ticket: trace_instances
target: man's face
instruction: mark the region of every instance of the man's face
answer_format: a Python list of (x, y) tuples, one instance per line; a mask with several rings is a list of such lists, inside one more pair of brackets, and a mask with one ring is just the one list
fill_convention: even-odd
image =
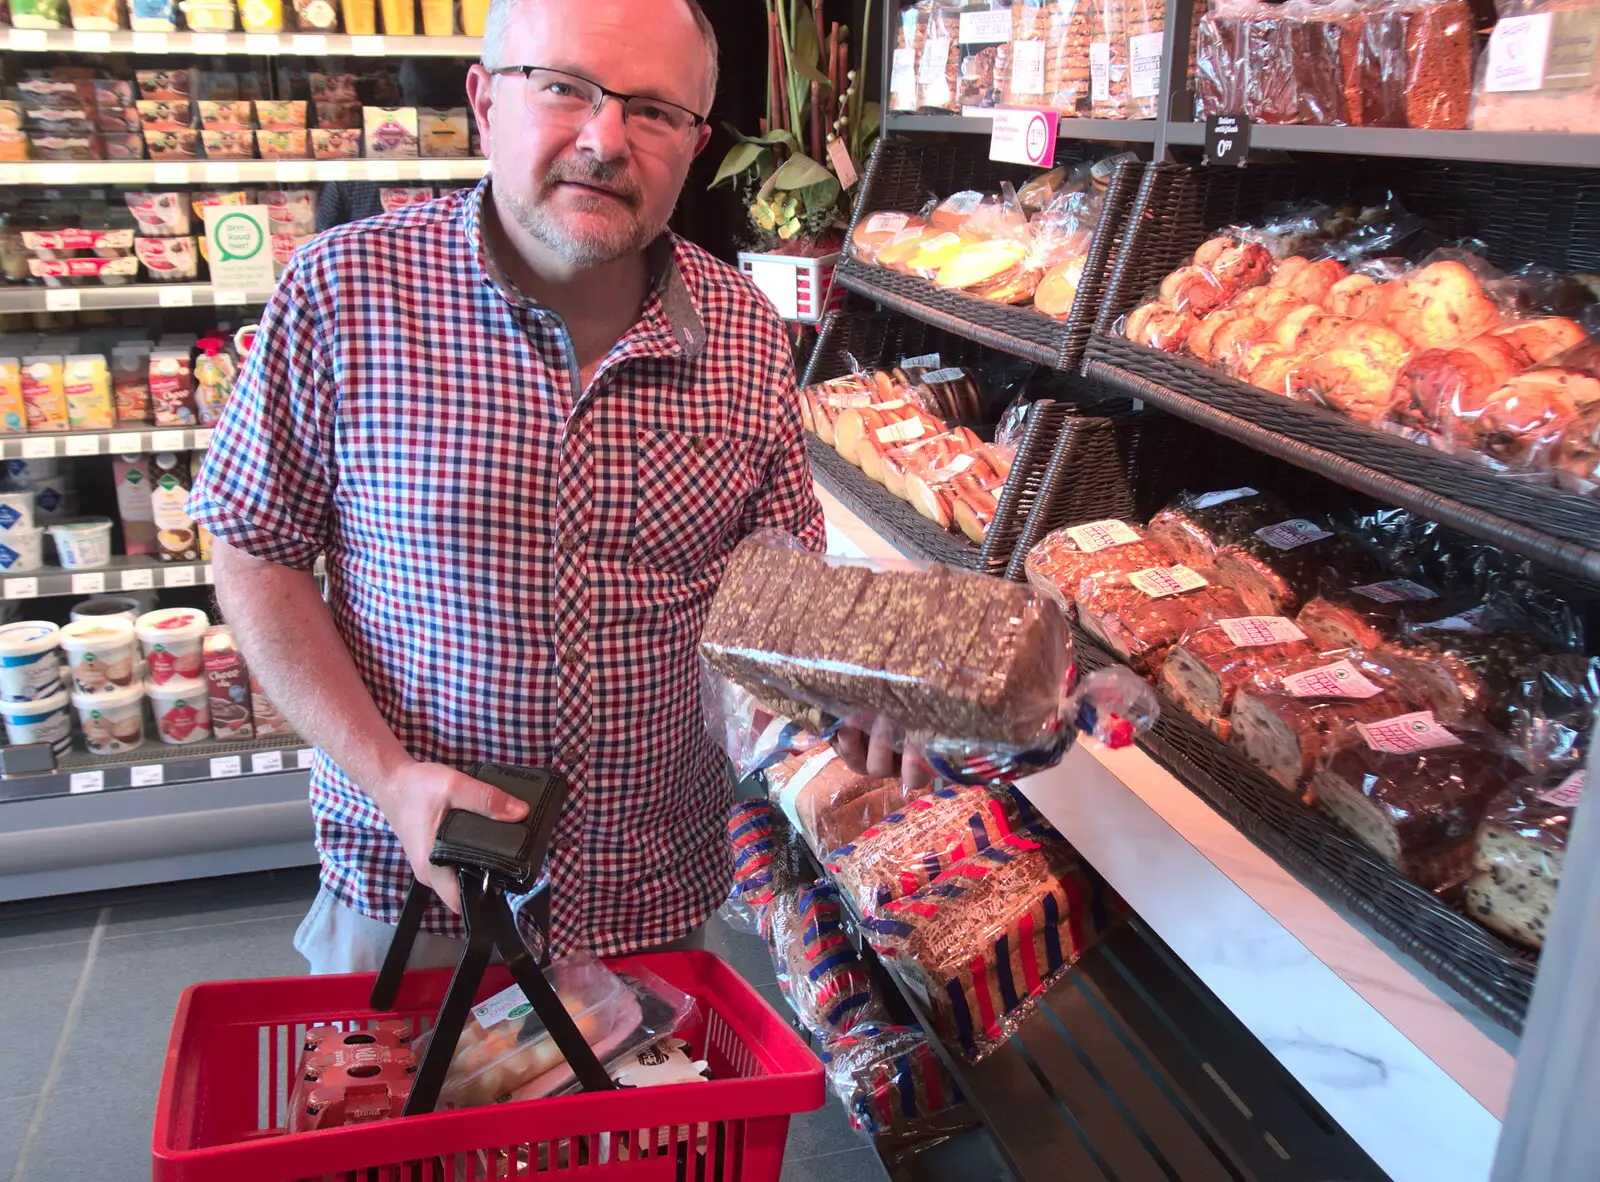
[[(493, 173), (496, 199), (532, 237), (570, 267), (591, 267), (641, 250), (665, 229), (692, 160), (709, 138), (709, 128), (699, 127), (673, 137), (627, 125), (620, 102), (607, 98), (595, 117), (554, 116), (529, 101), (530, 82), (515, 74), (491, 76), (474, 65), (467, 87)], [(678, 3), (655, 0), (524, 0), (515, 9), (503, 50), (503, 64), (537, 66), (583, 77), (616, 92), (654, 97), (703, 115), (709, 107), (708, 51), (688, 12)]]

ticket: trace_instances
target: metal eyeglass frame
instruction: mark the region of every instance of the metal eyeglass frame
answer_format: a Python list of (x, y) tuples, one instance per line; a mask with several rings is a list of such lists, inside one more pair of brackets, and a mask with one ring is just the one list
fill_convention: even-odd
[(607, 98), (616, 98), (621, 105), (625, 124), (628, 118), (628, 105), (631, 100), (638, 99), (680, 111), (689, 116), (692, 121), (688, 132), (707, 125), (708, 116), (703, 116), (680, 104), (648, 95), (629, 94), (612, 90), (585, 76), (548, 67), (533, 65), (512, 65), (486, 69), (490, 75), (504, 75), (521, 74), (526, 81), (535, 70), (580, 82), (599, 91), (600, 96), (595, 102), (590, 114), (591, 119), (597, 116)]

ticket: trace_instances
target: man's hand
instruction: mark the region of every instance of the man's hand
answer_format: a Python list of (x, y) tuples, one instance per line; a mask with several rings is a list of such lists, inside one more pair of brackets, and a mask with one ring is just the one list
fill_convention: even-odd
[(431, 887), (448, 908), (459, 915), (461, 908), (458, 882), (453, 868), (433, 866), (428, 860), (445, 813), (453, 808), (471, 811), (499, 821), (518, 822), (528, 815), (527, 803), (455, 769), (436, 763), (412, 762), (401, 767), (373, 794), (403, 846), (417, 880)]
[(880, 716), (874, 719), (869, 733), (850, 727), (841, 728), (834, 737), (833, 743), (845, 765), (856, 774), (886, 779), (899, 773), (900, 757), (894, 746), (894, 726), (890, 719)]

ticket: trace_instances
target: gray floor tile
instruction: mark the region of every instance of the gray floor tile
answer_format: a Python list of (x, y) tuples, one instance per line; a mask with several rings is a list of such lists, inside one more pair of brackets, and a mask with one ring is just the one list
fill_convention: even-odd
[(18, 1153), (35, 1104), (35, 1097), (16, 1097), (8, 1099), (0, 1099), (0, 1179), (10, 1180), (13, 1174)]
[(737, 931), (722, 919), (714, 917), (707, 923), (705, 947), (728, 962), (746, 981), (756, 984), (775, 982), (776, 976), (770, 953), (765, 942), (757, 935)]
[(840, 1101), (830, 1091), (825, 1108), (812, 1112), (798, 1114), (791, 1118), (785, 1150), (785, 1159), (799, 1159), (831, 1154), (851, 1149), (871, 1147), (868, 1139), (851, 1126)]
[(981, 1129), (974, 1129), (917, 1152), (904, 1155), (887, 1167), (893, 1182), (972, 1182), (977, 1178), (987, 1182), (1010, 1182), (1011, 1176), (988, 1134)]
[(888, 1175), (876, 1152), (870, 1148), (858, 1148), (817, 1157), (786, 1160), (782, 1170), (780, 1182), (886, 1182)]
[(38, 1094), (58, 1040), (67, 1008), (77, 984), (89, 944), (85, 942), (50, 945), (0, 952), (0, 998), (4, 998), (6, 1020), (0, 1023), (0, 1063), (7, 1067), (0, 1075), (0, 1099)]
[(155, 893), (140, 893), (126, 900), (113, 900), (108, 937), (123, 937), (248, 920), (303, 916), (317, 893), (317, 875), (315, 866), (289, 870), (176, 884)]
[(73, 908), (59, 911), (17, 915), (0, 913), (0, 954), (31, 948), (36, 948), (75, 943), (86, 944), (99, 914), (99, 908)]

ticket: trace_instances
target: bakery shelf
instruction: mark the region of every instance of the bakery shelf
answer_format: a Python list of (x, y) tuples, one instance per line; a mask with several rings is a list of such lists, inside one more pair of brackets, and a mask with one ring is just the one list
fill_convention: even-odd
[[(1494, 162), (1517, 165), (1542, 165), (1578, 168), (1600, 168), (1600, 134), (1512, 132), (1440, 131), (1394, 128), (1256, 124), (1251, 127), (1251, 148), (1258, 150), (1315, 152), (1348, 155), (1419, 158), (1449, 161)], [(1205, 124), (1200, 122), (1176, 122), (1164, 126), (1166, 144), (1198, 147), (1204, 144)]]
[(481, 52), (482, 38), (462, 36), (440, 37), (383, 35), (367, 36), (309, 33), (255, 34), (241, 33), (53, 31), (10, 29), (5, 47), (14, 52), (57, 52), (159, 54), (178, 53), (323, 56), (338, 55), (403, 58), (428, 56), (477, 58)]
[(132, 750), (105, 757), (76, 750), (58, 759), (54, 771), (37, 774), (9, 776), (0, 781), (0, 803), (4, 802), (137, 789), (159, 785), (201, 781), (220, 781), (245, 776), (308, 771), (315, 751), (296, 736), (245, 741), (211, 741), (176, 747), (153, 739)]
[(212, 570), (210, 562), (182, 563), (159, 562), (146, 556), (117, 555), (105, 567), (71, 571), (53, 567), (28, 572), (0, 576), (0, 596), (7, 600), (33, 599), (59, 595), (89, 595), (127, 591), (211, 585)]
[(109, 454), (114, 455), (146, 452), (203, 450), (210, 445), (213, 428), (156, 428), (141, 426), (110, 431), (74, 431), (55, 433), (0, 435), (0, 459), (31, 459)]
[(172, 283), (52, 288), (37, 286), (11, 286), (0, 288), (0, 312), (23, 313), (58, 311), (175, 308), (195, 306), (253, 306), (265, 304), (271, 297), (273, 288), (241, 290), (218, 289), (209, 284)]
[(294, 161), (207, 161), (175, 162), (139, 161), (35, 162), (0, 164), (0, 186), (15, 185), (180, 184), (293, 183), (345, 181), (477, 180), (487, 171), (488, 161), (482, 158), (455, 159)]
[[(1062, 118), (1058, 124), (1058, 139), (1148, 144), (1155, 141), (1157, 134), (1156, 121)], [(993, 117), (981, 115), (923, 115), (890, 113), (885, 120), (889, 131), (984, 135), (992, 134)]]

